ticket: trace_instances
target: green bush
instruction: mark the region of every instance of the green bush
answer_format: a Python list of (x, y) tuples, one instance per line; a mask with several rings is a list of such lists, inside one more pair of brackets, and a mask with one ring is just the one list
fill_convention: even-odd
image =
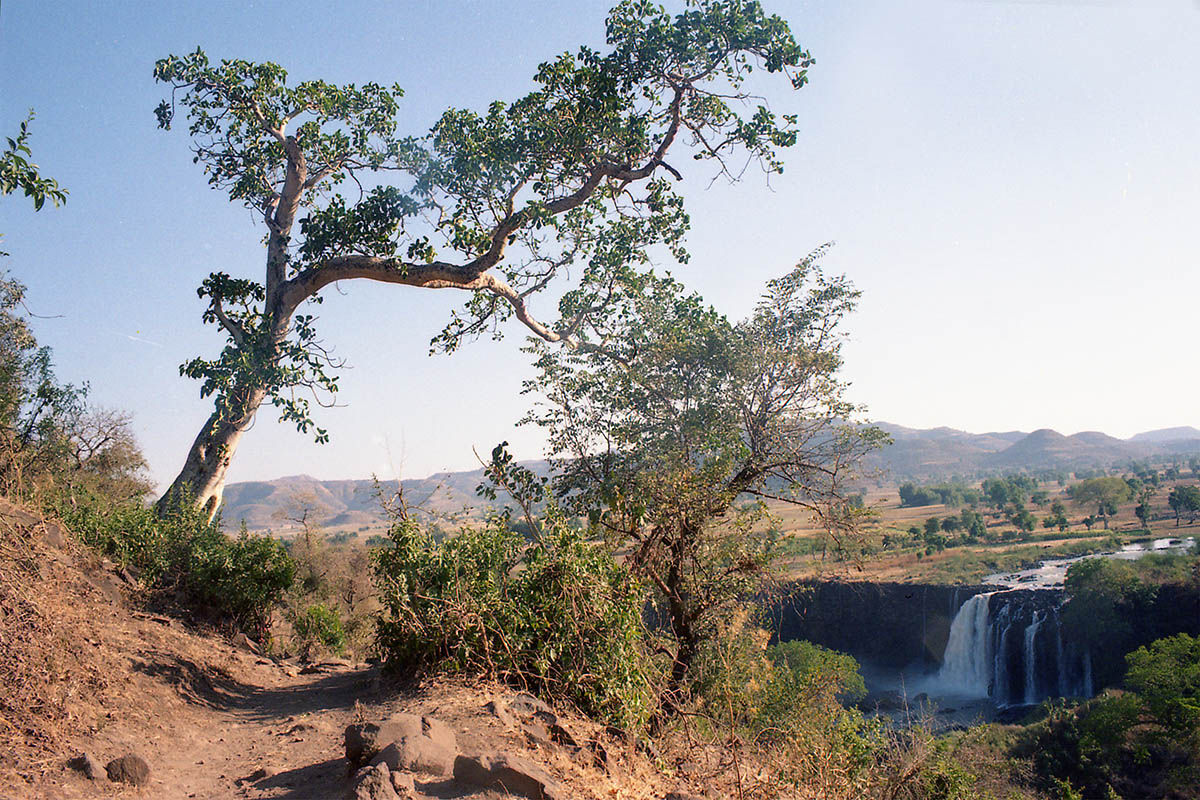
[(268, 537), (250, 535), (243, 532), (234, 540), (221, 532), (214, 524), (202, 527), (187, 549), (187, 562), (179, 580), (194, 603), (216, 610), (218, 616), (231, 622), (239, 629), (263, 636), (269, 624), (271, 611), (279, 604), (294, 578), (294, 563), (280, 543)]
[(1200, 640), (1183, 634), (1158, 640), (1127, 655), (1126, 685), (1135, 691), (1108, 692), (1075, 708), (1054, 707), (1046, 719), (1030, 727), (1014, 753), (1030, 757), (1045, 788), (1066, 793), (1065, 787), (1077, 787), (1083, 797), (1164, 798), (1189, 798), (1200, 796)]
[(853, 656), (802, 640), (781, 642), (769, 648), (767, 654), (777, 668), (787, 671), (788, 679), (800, 685), (813, 684), (829, 685), (843, 703), (854, 703), (866, 697), (867, 693), (864, 681), (859, 671), (859, 664)]
[(307, 659), (318, 646), (338, 655), (344, 654), (347, 642), (345, 632), (339, 615), (321, 603), (310, 606), (293, 620), (293, 631), (302, 657)]
[(1065, 589), (1070, 601), (1063, 606), (1062, 621), (1072, 639), (1090, 648), (1095, 681), (1098, 687), (1118, 685), (1127, 668), (1124, 655), (1162, 635), (1186, 626), (1186, 620), (1179, 620), (1173, 629), (1165, 629), (1156, 623), (1163, 621), (1155, 606), (1160, 587), (1166, 583), (1185, 584), (1192, 580), (1198, 563), (1194, 557), (1168, 554), (1148, 554), (1134, 561), (1098, 558), (1084, 560), (1072, 565), (1067, 573)]
[(258, 636), (265, 632), (272, 610), (279, 604), (294, 578), (294, 564), (281, 544), (268, 537), (251, 536), (245, 532), (233, 539), (221, 532), (218, 521), (184, 504), (161, 517), (139, 502), (113, 503), (93, 493), (76, 491), (69, 498), (60, 495), (49, 499), (48, 508), (85, 544), (133, 572), (144, 587), (161, 596), (173, 596), (182, 599), (187, 606), (217, 621)]
[(994, 796), (982, 790), (976, 773), (959, 762), (958, 752), (938, 739), (918, 720), (900, 729), (881, 719), (870, 719), (844, 702), (865, 696), (865, 688), (854, 657), (800, 640), (765, 648), (766, 633), (754, 625), (752, 615), (744, 610), (729, 617), (717, 636), (707, 639), (698, 662), (700, 674), (693, 706), (673, 724), (688, 728), (686, 740), (693, 751), (697, 740), (732, 750), (746, 749), (743, 757), (755, 765), (762, 794), (749, 793), (745, 796), (764, 797), (894, 798), (898, 800), (981, 800)]
[(644, 724), (656, 710), (655, 674), (642, 620), (645, 591), (605, 547), (585, 540), (552, 505), (541, 522), (540, 533), (527, 548), (506, 514), (493, 516), (484, 526), (464, 529), (440, 541), (412, 520), (398, 520), (389, 533), (393, 546), (374, 550), (374, 570), (384, 610), (378, 623), (377, 641), (390, 667), (425, 665), (460, 672), (484, 674), (525, 686), (549, 698), (572, 701), (586, 711), (633, 729)]
[(1184, 634), (1158, 640), (1129, 654), (1126, 658), (1129, 667), (1125, 680), (1127, 686), (1136, 691), (1144, 698), (1150, 711), (1160, 723), (1175, 733), (1195, 735), (1200, 731), (1200, 639)]

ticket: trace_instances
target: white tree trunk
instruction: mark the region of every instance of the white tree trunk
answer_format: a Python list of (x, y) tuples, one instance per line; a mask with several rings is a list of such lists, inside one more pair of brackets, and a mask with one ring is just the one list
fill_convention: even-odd
[(265, 392), (257, 391), (252, 393), (236, 420), (223, 420), (215, 413), (209, 418), (192, 444), (182, 470), (158, 502), (157, 507), (160, 514), (169, 510), (175, 502), (188, 501), (197, 508), (203, 510), (211, 520), (220, 508), (227, 471), (240, 440), (250, 425), (258, 408), (265, 398)]

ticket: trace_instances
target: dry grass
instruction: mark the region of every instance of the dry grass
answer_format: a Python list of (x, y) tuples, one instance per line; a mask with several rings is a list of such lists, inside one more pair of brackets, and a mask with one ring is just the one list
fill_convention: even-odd
[[(939, 583), (976, 580), (995, 571), (1012, 571), (1018, 561), (1054, 556), (1058, 553), (1108, 549), (1108, 539), (1116, 534), (1128, 541), (1146, 536), (1134, 512), (1134, 501), (1121, 505), (1106, 531), (1098, 522), (1089, 533), (1081, 521), (1085, 514), (1057, 483), (1044, 483), (1039, 487), (1050, 494), (1049, 502), (1062, 501), (1072, 524), (1063, 534), (1041, 528), (1041, 518), (1048, 514), (1049, 503), (1043, 508), (1028, 506), (1039, 522), (1032, 542), (1003, 541), (955, 547), (919, 557), (912, 547), (899, 551), (886, 551), (878, 547), (884, 533), (905, 531), (911, 526), (922, 527), (929, 517), (957, 516), (961, 510), (940, 504), (902, 509), (896, 487), (875, 488), (866, 493), (864, 503), (878, 515), (866, 528), (867, 541), (877, 548), (873, 554), (853, 562), (808, 555), (794, 557), (787, 566), (791, 578), (809, 578), (832, 574), (855, 580), (929, 582)], [(1158, 517), (1150, 522), (1151, 536), (1158, 538), (1200, 537), (1200, 519), (1189, 525), (1186, 516), (1178, 528), (1165, 500), (1175, 483), (1195, 483), (1190, 479), (1163, 483), (1152, 502)], [(817, 542), (823, 534), (806, 512), (793, 506), (778, 503), (770, 509), (780, 521), (780, 528), (787, 536), (803, 543)], [(1013, 531), (1011, 524), (985, 513), (989, 532)], [(985, 565), (993, 562), (1001, 565), (993, 569)]]
[[(84, 579), (73, 563), (80, 555), (48, 544), (47, 535), (61, 534), (4, 501), (0, 501), (0, 687), (0, 749), (15, 756), (0, 763), (0, 770), (10, 770), (27, 779), (42, 772), (74, 733), (93, 724), (104, 714), (103, 705), (113, 685), (103, 658), (97, 656), (92, 621), (87, 616), (93, 600), (103, 595), (102, 590)], [(0, 781), (13, 776), (0, 774)]]

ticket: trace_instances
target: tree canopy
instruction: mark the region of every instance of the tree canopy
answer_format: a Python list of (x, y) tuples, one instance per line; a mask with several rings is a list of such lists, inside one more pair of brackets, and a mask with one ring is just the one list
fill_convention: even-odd
[(1178, 527), (1181, 515), (1186, 513), (1189, 517), (1189, 524), (1195, 521), (1196, 516), (1200, 513), (1200, 486), (1192, 485), (1178, 485), (1173, 487), (1168, 497), (1168, 504), (1175, 515), (1177, 528)]
[[(203, 319), (222, 328), (227, 342), (217, 357), (192, 359), (181, 367), (216, 403), (169, 495), (186, 491), (214, 509), (233, 449), (261, 403), (270, 400), (286, 419), (323, 442), (328, 434), (311, 421), (308, 391), (337, 392), (336, 364), (319, 342), (312, 313), (296, 313), (332, 282), (359, 278), (424, 288), (453, 288), (468, 292), (468, 300), (432, 341), (433, 349), (450, 350), (514, 317), (544, 341), (579, 346), (579, 330), (620, 284), (646, 264), (648, 246), (665, 245), (681, 261), (688, 218), (674, 184), (682, 174), (668, 162), (681, 148), (732, 178), (742, 170), (729, 159), (744, 158), (770, 172), (783, 169), (777, 151), (796, 143), (795, 119), (753, 102), (744, 82), (756, 67), (784, 75), (790, 88), (804, 86), (812, 59), (795, 41), (785, 21), (744, 0), (700, 0), (675, 17), (643, 0), (624, 0), (610, 12), (606, 28), (607, 53), (584, 47), (539, 65), (534, 92), (512, 102), (496, 101), (483, 112), (451, 108), (423, 137), (398, 134), (399, 87), (373, 83), (339, 86), (315, 79), (291, 85), (282, 66), (234, 59), (213, 64), (202, 50), (161, 59), (153, 74), (172, 90), (156, 111), (160, 126), (170, 128), (181, 109), (186, 112), (195, 157), (212, 186), (261, 215), (266, 232), (266, 268), (262, 280), (213, 272), (198, 289), (209, 304)], [(561, 302), (557, 321), (535, 317), (527, 301), (573, 265), (579, 265), (576, 288)]]
[(831, 536), (835, 548), (849, 549), (861, 509), (849, 501), (847, 487), (861, 456), (883, 442), (883, 433), (853, 421), (860, 409), (846, 400), (840, 376), (841, 319), (855, 307), (859, 294), (843, 277), (826, 277), (817, 264), (820, 249), (783, 276), (770, 282), (760, 304), (748, 319), (733, 325), (672, 279), (648, 275), (611, 296), (602, 315), (594, 315), (579, 335), (589, 348), (561, 349), (534, 342), (540, 375), (527, 385), (541, 400), (529, 419), (545, 428), (554, 454), (557, 492), (621, 546), (629, 545), (631, 567), (660, 591), (678, 646), (673, 680), (683, 681), (700, 641), (711, 634), (732, 601), (760, 590), (775, 554), (770, 537), (754, 527), (766, 515), (761, 500), (780, 499), (806, 507)]
[(1094, 506), (1106, 529), (1110, 518), (1117, 513), (1117, 506), (1131, 499), (1133, 490), (1128, 482), (1122, 478), (1114, 476), (1084, 479), (1068, 488), (1068, 495), (1080, 506)]

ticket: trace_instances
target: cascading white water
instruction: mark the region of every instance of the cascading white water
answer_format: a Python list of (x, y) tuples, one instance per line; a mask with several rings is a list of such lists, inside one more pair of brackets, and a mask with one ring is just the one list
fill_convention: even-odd
[(1009, 633), (1012, 627), (1011, 619), (1011, 606), (1005, 605), (1001, 608), (997, 621), (997, 631), (993, 644), (995, 665), (994, 669), (993, 700), (999, 705), (1005, 705), (1008, 701), (1008, 665), (1007, 658)]
[(953, 619), (942, 665), (938, 674), (938, 682), (949, 692), (971, 696), (984, 697), (988, 695), (993, 669), (991, 630), (989, 623), (989, 603), (992, 593), (973, 595), (963, 605)]
[(1042, 611), (1038, 610), (1034, 612), (1031, 624), (1024, 631), (1024, 675), (1025, 679), (1024, 692), (1024, 703), (1033, 704), (1040, 700), (1037, 688), (1037, 678), (1036, 641), (1037, 633), (1045, 617)]

